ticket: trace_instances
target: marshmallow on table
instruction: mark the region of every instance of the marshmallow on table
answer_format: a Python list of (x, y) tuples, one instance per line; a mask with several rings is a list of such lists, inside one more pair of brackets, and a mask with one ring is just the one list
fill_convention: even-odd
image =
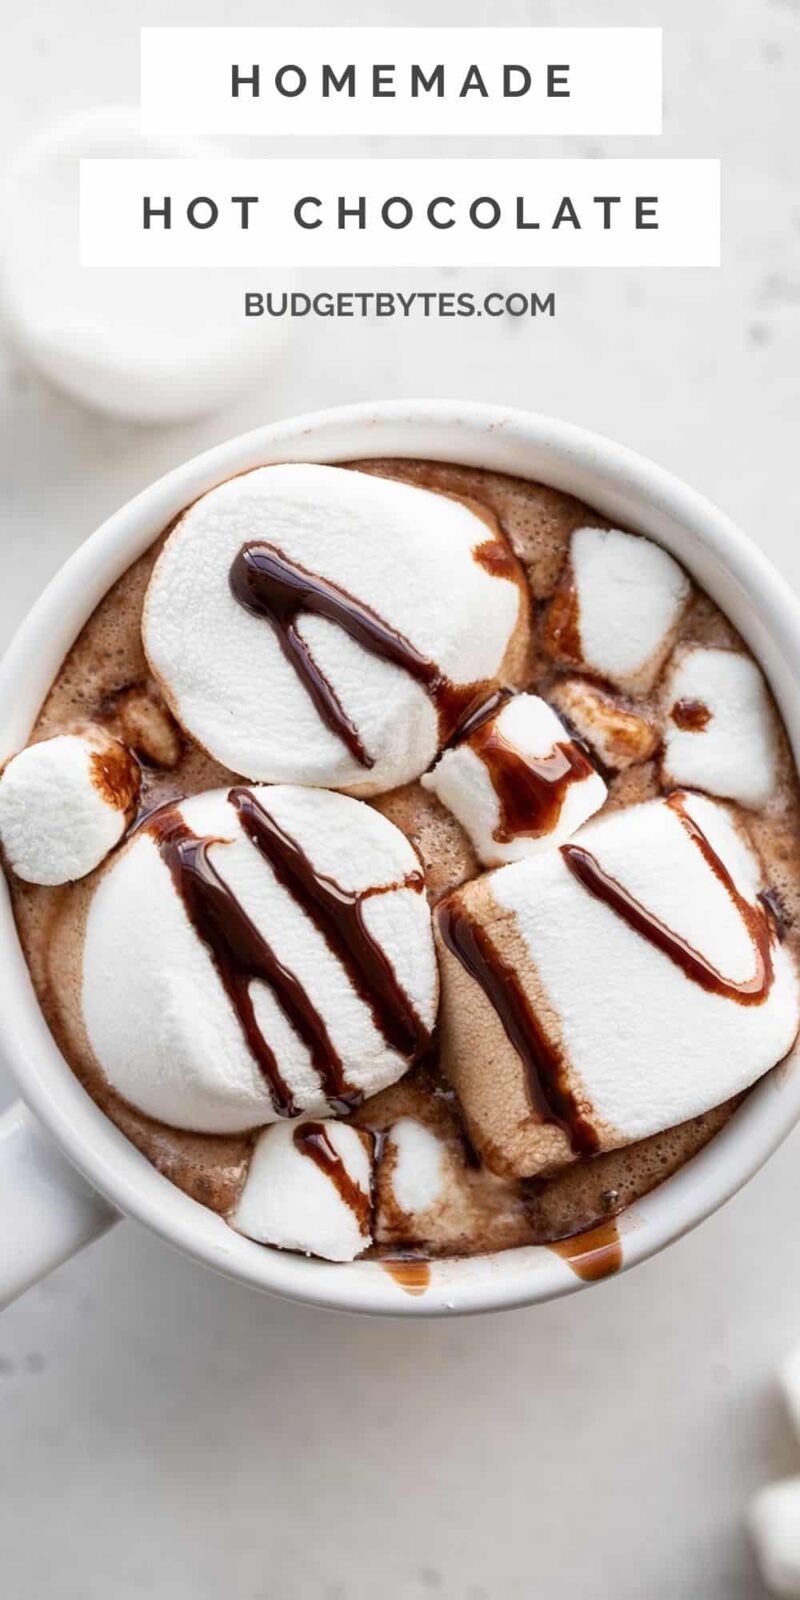
[(373, 1137), (369, 1132), (333, 1120), (315, 1123), (285, 1124), (267, 1129), (258, 1137), (239, 1202), (227, 1220), (235, 1230), (255, 1241), (340, 1262), (352, 1261), (370, 1246)]
[(99, 729), (84, 733), (62, 735), (30, 745), (9, 761), (0, 778), (0, 840), (8, 863), (18, 877), (32, 883), (53, 886), (80, 879), (96, 868), (122, 837), (132, 817), (139, 791), (140, 776), (138, 766), (125, 747)]
[(625, 705), (608, 693), (582, 677), (564, 677), (557, 680), (548, 691), (549, 698), (558, 711), (568, 718), (575, 731), (592, 749), (603, 765), (610, 770), (619, 771), (648, 760), (654, 755), (659, 743), (659, 731), (647, 717)]
[(749, 1515), (749, 1524), (761, 1574), (765, 1584), (774, 1595), (789, 1597), (800, 1597), (800, 1476), (769, 1485), (757, 1493), (752, 1500)]
[(156, 564), (144, 603), (143, 636), (147, 657), (178, 722), (221, 763), (253, 780), (297, 782), (374, 795), (416, 778), (430, 763), (442, 742), (433, 694), (404, 667), (374, 654), (329, 616), (313, 614), (297, 600), (296, 633), (360, 741), (370, 766), (358, 759), (322, 715), (271, 621), (248, 610), (231, 589), (231, 568), (246, 546), (260, 543), (306, 573), (320, 577), (402, 637), (446, 682), (491, 692), (498, 680), (513, 675), (527, 640), (528, 600), (522, 577), (507, 553), (501, 574), (480, 560), (481, 548), (498, 549), (492, 526), (463, 502), (418, 487), (337, 467), (293, 464), (261, 468), (225, 482), (195, 502), (181, 517)]
[(554, 659), (578, 665), (624, 689), (645, 692), (651, 688), (672, 645), (680, 618), (690, 594), (690, 580), (670, 554), (644, 537), (615, 529), (584, 527), (572, 533), (568, 565), (550, 605), (545, 627), (545, 647)]
[(265, 365), (287, 340), (292, 319), (243, 316), (244, 293), (253, 286), (248, 271), (82, 266), (79, 255), (79, 159), (220, 158), (226, 151), (212, 141), (153, 137), (142, 132), (137, 108), (111, 107), (70, 115), (34, 137), (19, 153), (6, 171), (0, 203), (3, 221), (0, 255), (0, 296), (10, 332), (29, 358), (49, 379), (87, 405), (112, 414), (151, 422), (189, 417), (224, 406), (250, 385), (264, 382)]
[[(312, 1007), (352, 1090), (368, 1097), (402, 1077), (410, 1060), (384, 1036), (368, 984), (358, 992), (345, 956), (314, 919), (313, 907), (291, 892), (246, 833), (231, 794), (250, 796), (338, 893), (359, 895), (363, 925), (425, 1034), (435, 1023), (438, 980), (428, 907), (418, 860), (406, 838), (381, 814), (352, 798), (325, 791), (278, 787), (202, 793), (148, 818), (99, 880), (88, 913), (83, 955), (82, 1006), (89, 1042), (102, 1072), (122, 1097), (152, 1117), (192, 1131), (228, 1134), (271, 1122), (280, 1114), (273, 1083), (253, 1049), (210, 944), (203, 939), (159, 842), (174, 823), (207, 844), (207, 867), (300, 990), (299, 1004)], [(330, 1106), (312, 1035), (302, 1038), (271, 981), (243, 974), (244, 1002), (252, 1005), (252, 1023), (271, 1054), (296, 1110), (325, 1116)]]
[(785, 1403), (791, 1420), (799, 1441), (800, 1441), (800, 1347), (798, 1345), (784, 1361), (780, 1370), (779, 1379)]
[(777, 773), (778, 745), (775, 718), (761, 671), (750, 657), (734, 650), (690, 646), (681, 651), (670, 667), (664, 693), (664, 747), (662, 773), (665, 783), (692, 786), (757, 810), (766, 803), (774, 791)]
[(603, 805), (608, 788), (551, 707), (535, 694), (522, 694), (509, 699), (462, 741), (444, 752), (432, 770), (420, 780), (452, 812), (468, 834), (483, 865), (492, 866), (517, 860), (566, 839)]
[[(567, 845), (498, 870), (457, 890), (436, 909), (442, 985), (442, 1065), (458, 1092), (474, 1141), (492, 1170), (526, 1176), (562, 1165), (578, 1154), (624, 1146), (704, 1112), (748, 1087), (788, 1053), (800, 1023), (800, 996), (794, 964), (757, 899), (761, 883), (760, 864), (725, 808), (699, 795), (680, 797), (688, 828), (672, 798), (631, 807), (589, 824)], [(476, 935), (490, 963), (504, 963), (501, 1003), (510, 990), (523, 998), (504, 1020), (482, 984), (451, 948), (460, 927)], [(597, 894), (586, 875), (586, 856), (634, 902), (634, 925)], [(760, 971), (756, 940), (767, 941), (774, 979), (759, 1003), (742, 1003), (729, 986), (753, 983)], [(705, 988), (674, 955), (675, 938), (728, 983), (722, 994), (715, 978)], [(673, 938), (673, 956), (635, 926), (636, 905)], [(724, 880), (725, 869), (748, 908), (743, 915)], [(723, 865), (722, 875), (706, 857), (710, 849)]]

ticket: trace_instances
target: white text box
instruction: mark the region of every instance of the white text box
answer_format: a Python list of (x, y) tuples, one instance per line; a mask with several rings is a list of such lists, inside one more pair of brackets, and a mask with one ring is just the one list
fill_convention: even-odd
[(335, 136), (348, 134), (489, 136), (494, 135), (659, 134), (661, 130), (661, 29), (649, 28), (256, 28), (144, 28), (141, 37), (141, 101), (143, 128), (150, 133)]
[(399, 160), (121, 160), (98, 159), (81, 161), (81, 252), (84, 266), (408, 266), (431, 265), (714, 266), (719, 264), (720, 222), (719, 162), (704, 160)]

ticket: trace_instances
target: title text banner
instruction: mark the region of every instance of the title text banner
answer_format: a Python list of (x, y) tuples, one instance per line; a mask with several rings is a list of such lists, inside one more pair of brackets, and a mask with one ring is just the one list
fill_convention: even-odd
[(144, 131), (163, 134), (193, 133), (330, 137), (340, 135), (438, 136), (640, 134), (661, 133), (662, 93), (661, 29), (655, 28), (250, 28), (144, 28), (141, 35), (141, 111)]

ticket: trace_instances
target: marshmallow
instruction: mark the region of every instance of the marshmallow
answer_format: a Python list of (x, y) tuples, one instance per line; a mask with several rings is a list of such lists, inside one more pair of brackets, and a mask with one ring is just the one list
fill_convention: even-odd
[(339, 1262), (352, 1261), (371, 1245), (372, 1134), (342, 1122), (328, 1121), (283, 1125), (267, 1129), (258, 1137), (239, 1202), (228, 1218), (231, 1227), (255, 1241)]
[(143, 761), (151, 766), (169, 770), (177, 766), (183, 753), (183, 741), (179, 730), (167, 709), (143, 689), (131, 688), (116, 698), (114, 707), (126, 745)]
[(784, 1361), (780, 1369), (779, 1379), (784, 1401), (797, 1436), (800, 1441), (800, 1347), (798, 1345)]
[[(630, 807), (587, 825), (566, 847), (505, 867), (456, 891), (436, 909), (441, 954), (443, 1067), (458, 1092), (474, 1140), (490, 1168), (526, 1176), (564, 1164), (577, 1155), (623, 1146), (696, 1116), (748, 1087), (788, 1053), (800, 1023), (800, 996), (794, 963), (757, 898), (761, 882), (760, 864), (726, 809), (700, 796), (687, 794)], [(773, 981), (749, 1003), (733, 986), (754, 984), (771, 962)], [(452, 950), (459, 942), (467, 964)]]
[[(478, 696), (511, 671), (527, 625), (528, 603), (523, 581), (512, 557), (480, 515), (459, 500), (400, 482), (335, 467), (300, 464), (260, 468), (222, 484), (189, 507), (170, 536), (153, 573), (144, 607), (143, 636), (147, 656), (178, 722), (220, 762), (252, 779), (294, 782), (375, 794), (415, 778), (429, 765), (442, 741), (434, 694), (406, 668), (372, 652), (329, 616), (298, 609), (294, 649), (311, 653), (310, 671), (334, 702), (326, 721), (295, 660), (288, 657), (286, 632), (233, 596), (231, 570), (251, 542), (302, 569), (332, 586), (340, 604), (350, 601), (394, 632), (446, 686)], [(362, 749), (362, 760), (329, 722), (342, 717)]]
[(774, 1595), (789, 1597), (800, 1597), (800, 1476), (768, 1485), (753, 1497), (749, 1514), (749, 1525), (763, 1581)]
[(581, 739), (588, 743), (602, 764), (611, 771), (621, 771), (650, 759), (658, 748), (659, 736), (657, 728), (642, 714), (627, 707), (610, 695), (585, 679), (565, 677), (557, 680), (548, 693), (553, 704), (568, 720)]
[(443, 1197), (446, 1175), (446, 1151), (441, 1141), (422, 1123), (411, 1117), (405, 1117), (395, 1122), (387, 1135), (383, 1158), (390, 1166), (390, 1185), (394, 1203), (407, 1217), (429, 1211)]
[(692, 786), (756, 810), (767, 803), (774, 790), (777, 776), (778, 743), (775, 719), (762, 673), (750, 657), (728, 649), (687, 647), (671, 667), (665, 691), (663, 778), (667, 784)]
[[(214, 790), (162, 809), (143, 824), (98, 883), (89, 909), (83, 954), (82, 1005), (90, 1045), (106, 1078), (124, 1099), (163, 1122), (199, 1132), (232, 1133), (270, 1122), (285, 1113), (323, 1114), (395, 1082), (427, 1042), (436, 1015), (438, 983), (429, 912), (417, 856), (400, 831), (370, 807), (340, 794), (284, 786), (265, 789)], [(254, 806), (314, 873), (318, 904), (291, 870), (253, 844), (245, 808)], [(336, 933), (335, 914), (320, 916), (319, 895), (337, 902), (357, 901), (356, 957)], [(198, 864), (176, 881), (175, 838), (185, 835), (209, 842)], [(199, 901), (197, 873), (212, 880), (212, 903)], [(220, 926), (229, 928), (228, 944), (219, 955)], [(392, 1026), (385, 1019), (387, 992)]]
[(568, 566), (549, 608), (545, 629), (545, 645), (552, 658), (573, 663), (623, 688), (644, 692), (651, 688), (670, 649), (682, 612), (691, 592), (688, 577), (668, 553), (644, 537), (613, 529), (582, 527), (572, 534)]
[(134, 159), (181, 157), (207, 160), (225, 155), (224, 148), (205, 140), (160, 138), (142, 134), (138, 109), (118, 107), (71, 114), (31, 140), (8, 167), (3, 184), (0, 289), (7, 326), (30, 360), (53, 382), (85, 404), (111, 414), (150, 422), (194, 416), (223, 406), (250, 385), (263, 382), (268, 363), (286, 342), (291, 326), (290, 317), (244, 318), (244, 293), (253, 286), (249, 271), (81, 266), (79, 252), (79, 163), (81, 158)]
[[(466, 1163), (462, 1139), (457, 1131), (446, 1134), (440, 1123), (435, 1130), (411, 1113), (394, 1121), (384, 1136), (376, 1168), (373, 1205), (375, 1242), (390, 1251), (458, 1254), (459, 1242), (473, 1240), (481, 1206), (487, 1208), (491, 1179), (484, 1170), (479, 1175)], [(505, 1186), (504, 1203), (508, 1205), (508, 1190)]]
[(452, 812), (467, 833), (481, 862), (488, 867), (519, 860), (569, 837), (605, 803), (607, 787), (551, 707), (535, 694), (522, 694), (509, 699), (456, 746), (445, 751), (433, 769), (420, 780)]
[(134, 812), (140, 783), (138, 766), (124, 746), (98, 729), (86, 733), (62, 735), (29, 746), (8, 762), (0, 778), (0, 840), (10, 867), (21, 879), (42, 885), (57, 885), (82, 878), (98, 866), (123, 835)]

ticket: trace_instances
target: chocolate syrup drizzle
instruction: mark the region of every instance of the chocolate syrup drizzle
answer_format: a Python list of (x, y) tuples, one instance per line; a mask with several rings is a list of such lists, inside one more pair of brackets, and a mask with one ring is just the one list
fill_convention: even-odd
[(709, 707), (703, 702), (697, 699), (681, 698), (676, 701), (670, 711), (671, 719), (680, 730), (696, 732), (703, 730), (712, 718), (712, 714)]
[[(363, 1093), (348, 1082), (344, 1065), (334, 1046), (323, 1019), (299, 980), (285, 967), (210, 860), (210, 847), (225, 840), (198, 837), (171, 804), (152, 814), (142, 825), (155, 841), (196, 932), (210, 952), (250, 1048), (269, 1087), (277, 1115), (293, 1118), (301, 1112), (282, 1076), (274, 1053), (258, 1026), (249, 986), (256, 979), (268, 984), (292, 1028), (305, 1045), (329, 1103), (338, 1114), (349, 1114), (363, 1101)], [(428, 1046), (430, 1036), (398, 981), (380, 945), (371, 936), (363, 918), (362, 903), (371, 896), (405, 886), (422, 892), (422, 873), (412, 873), (400, 884), (389, 884), (355, 892), (344, 891), (333, 879), (318, 873), (299, 846), (246, 788), (233, 788), (228, 797), (249, 839), (269, 863), (278, 879), (313, 921), (347, 972), (357, 992), (370, 1007), (376, 1026), (389, 1045), (413, 1059)]]
[(674, 793), (665, 802), (678, 817), (685, 830), (728, 895), (745, 926), (753, 946), (755, 965), (752, 977), (739, 981), (727, 978), (684, 938), (669, 928), (601, 867), (594, 856), (583, 847), (572, 843), (561, 846), (561, 853), (569, 870), (589, 893), (607, 905), (635, 932), (663, 953), (693, 981), (705, 990), (747, 1005), (763, 1004), (773, 982), (772, 935), (770, 924), (762, 906), (748, 902), (737, 888), (727, 868), (696, 821), (687, 812), (682, 794)]
[[(442, 939), (489, 998), (525, 1068), (531, 1105), (541, 1121), (561, 1127), (577, 1155), (589, 1155), (598, 1149), (598, 1137), (571, 1090), (561, 1049), (548, 1038), (513, 968), (497, 951), (487, 933), (454, 898), (442, 902), (436, 912)], [(645, 907), (603, 869), (592, 854), (582, 846), (568, 843), (560, 847), (566, 866), (585, 889), (619, 915), (631, 929), (667, 956), (688, 978), (706, 990), (749, 1006), (764, 1003), (773, 981), (771, 924), (762, 906), (749, 903), (738, 890), (728, 870), (695, 820), (686, 811), (683, 794), (675, 793), (666, 800), (730, 898), (750, 935), (755, 957), (753, 977), (739, 981), (726, 978), (704, 956)]]
[(364, 603), (333, 582), (309, 571), (290, 559), (276, 547), (256, 540), (243, 545), (230, 567), (229, 582), (234, 598), (249, 612), (269, 622), (282, 651), (305, 688), (325, 725), (339, 738), (355, 761), (367, 770), (374, 765), (358, 733), (298, 629), (298, 619), (305, 614), (319, 615), (338, 625), (368, 653), (399, 667), (424, 688), (435, 706), (439, 722), (439, 741), (444, 744), (480, 695), (480, 685), (455, 685), (443, 674), (435, 662), (424, 656), (401, 634)]
[(355, 891), (346, 890), (332, 878), (318, 872), (294, 839), (287, 833), (247, 787), (233, 788), (228, 797), (239, 817), (243, 831), (267, 861), (278, 880), (312, 918), (332, 951), (345, 968), (356, 992), (370, 1008), (376, 1027), (389, 1046), (414, 1062), (430, 1047), (431, 1035), (403, 989), (381, 944), (370, 933), (364, 917), (364, 905), (371, 897), (404, 887), (421, 894), (424, 890), (424, 878), (420, 869), (407, 874), (402, 881)]
[(313, 1162), (324, 1175), (332, 1182), (344, 1204), (352, 1211), (362, 1234), (366, 1235), (370, 1232), (372, 1217), (372, 1198), (369, 1190), (365, 1191), (351, 1176), (334, 1146), (324, 1123), (317, 1121), (308, 1121), (300, 1124), (293, 1131), (293, 1141), (298, 1151)]
[(508, 843), (520, 836), (537, 837), (550, 833), (557, 825), (567, 791), (572, 784), (587, 779), (596, 771), (585, 754), (572, 740), (558, 741), (547, 755), (540, 757), (523, 756), (502, 734), (499, 728), (487, 719), (470, 734), (470, 744), (485, 766), (498, 800), (500, 817), (491, 835), (497, 843)]
[(544, 1031), (514, 969), (496, 950), (485, 930), (453, 898), (442, 902), (436, 910), (438, 925), (443, 941), (485, 993), (496, 1012), (525, 1069), (529, 1097), (534, 1113), (540, 1122), (557, 1126), (564, 1132), (575, 1154), (590, 1155), (598, 1149), (597, 1132), (583, 1114), (570, 1086), (562, 1053)]

